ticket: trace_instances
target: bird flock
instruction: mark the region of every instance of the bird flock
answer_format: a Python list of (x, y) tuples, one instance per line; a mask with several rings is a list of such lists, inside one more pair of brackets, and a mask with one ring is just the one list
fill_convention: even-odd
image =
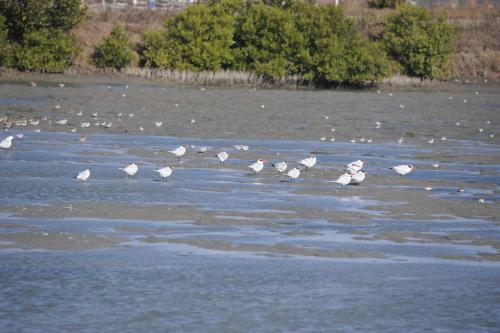
[[(362, 170), (364, 166), (364, 161), (359, 160), (346, 164), (343, 170), (345, 172), (335, 180), (329, 182), (340, 184), (342, 188), (347, 189), (347, 185), (359, 185), (365, 180), (367, 173)], [(290, 182), (294, 182), (300, 177), (301, 171), (309, 171), (317, 164), (317, 158), (314, 154), (299, 161), (298, 162), (299, 166), (289, 169), (287, 161), (280, 161), (272, 164), (272, 167), (281, 175), (285, 175), (289, 178)], [(172, 175), (175, 168), (171, 165), (154, 170), (164, 182)], [(258, 175), (264, 168), (268, 161), (263, 159), (259, 159), (247, 167), (252, 170), (254, 175)], [(132, 178), (137, 174), (139, 167), (134, 163), (118, 169), (124, 172), (128, 178)], [(397, 165), (390, 168), (400, 175), (407, 175), (415, 168), (411, 165)], [(187, 151), (186, 146), (181, 145), (168, 152), (176, 157), (179, 163)], [(11, 148), (14, 137), (9, 135), (0, 142), (0, 147), (5, 152)], [(85, 181), (89, 179), (91, 175), (90, 169), (85, 169), (77, 174), (74, 178), (80, 181)], [(223, 166), (231, 156), (225, 151), (221, 151), (214, 155)], [(235, 150), (249, 151), (249, 146), (243, 145), (234, 145)], [(198, 148), (197, 154), (203, 154), (209, 149), (205, 146)], [(86, 136), (82, 136), (79, 140), (81, 142), (85, 141)]]

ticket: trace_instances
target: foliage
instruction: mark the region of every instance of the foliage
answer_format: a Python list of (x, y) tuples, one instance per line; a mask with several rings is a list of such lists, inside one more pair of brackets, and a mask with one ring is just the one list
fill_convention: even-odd
[(60, 30), (51, 30), (43, 29), (38, 31), (32, 32), (25, 34), (22, 44), (16, 45), (14, 52), (14, 61), (16, 66), (22, 70), (36, 70), (46, 72), (61, 72), (68, 68), (73, 60), (77, 55), (79, 51), (75, 43), (73, 36), (67, 34)]
[(8, 37), (8, 33), (6, 25), (6, 21), (4, 16), (0, 15), (0, 66), (4, 66), (5, 64), (9, 62), (8, 59), (8, 52), (7, 52), (9, 44)]
[(403, 4), (406, 1), (404, 0), (370, 0), (368, 4), (372, 7), (379, 8), (395, 8), (399, 5)]
[(67, 32), (81, 22), (85, 18), (86, 9), (81, 0), (0, 0), (0, 14), (6, 17), (10, 41), (19, 43), (23, 40), (26, 33), (34, 32), (44, 29), (55, 29)]
[(115, 26), (112, 30), (109, 36), (106, 37), (101, 44), (97, 46), (93, 56), (94, 63), (97, 67), (121, 69), (130, 63), (134, 57), (127, 37), (119, 26)]
[(453, 52), (453, 42), (455, 38), (455, 26), (445, 21), (445, 17), (441, 17), (434, 23), (427, 9), (409, 6), (405, 6), (397, 13), (389, 16), (382, 34), (382, 40), (386, 48), (388, 53), (392, 58), (400, 63), (404, 71), (407, 75), (425, 78), (437, 78), (444, 75), (444, 68), (449, 59), (450, 54)]
[(165, 32), (161, 29), (149, 29), (144, 32), (142, 36), (142, 43), (140, 52), (141, 56), (141, 65), (149, 67), (158, 68), (168, 68), (170, 63), (169, 62), (169, 48), (168, 43)]

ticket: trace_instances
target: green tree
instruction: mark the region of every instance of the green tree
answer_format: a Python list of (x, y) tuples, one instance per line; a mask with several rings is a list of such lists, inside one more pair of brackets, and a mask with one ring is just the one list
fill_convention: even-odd
[(141, 65), (149, 67), (158, 68), (170, 68), (170, 63), (169, 46), (165, 31), (162, 29), (148, 29), (143, 33), (140, 53), (141, 57)]
[(79, 51), (75, 44), (75, 40), (72, 36), (67, 34), (60, 30), (53, 30), (43, 29), (35, 32), (26, 33), (22, 44), (16, 46), (14, 52), (14, 61), (16, 66), (22, 70), (35, 70), (45, 72), (61, 72), (68, 68), (76, 56), (78, 55)]
[(86, 9), (81, 0), (0, 0), (0, 14), (6, 18), (9, 35), (9, 40), (13, 42), (22, 42), (26, 33), (34, 32), (43, 29), (55, 29), (67, 32), (80, 23), (85, 16)]
[(444, 75), (444, 69), (454, 48), (455, 30), (455, 26), (447, 22), (444, 17), (440, 17), (437, 21), (433, 21), (428, 9), (410, 6), (404, 6), (399, 12), (388, 17), (382, 35), (382, 40), (390, 57), (400, 63), (404, 71), (407, 75), (425, 78), (437, 78)]
[(8, 58), (8, 49), (9, 45), (8, 36), (8, 31), (6, 25), (6, 20), (4, 16), (0, 15), (0, 66), (4, 66), (9, 63)]
[(400, 5), (406, 2), (404, 1), (406, 0), (370, 0), (368, 4), (372, 7), (379, 8), (395, 8)]
[(97, 67), (106, 68), (111, 68), (120, 69), (128, 65), (133, 60), (133, 53), (129, 44), (129, 40), (120, 27), (116, 25), (112, 30), (110, 34), (105, 38), (101, 44), (97, 46), (93, 56), (93, 62)]
[(235, 44), (233, 48), (235, 56), (235, 68), (240, 69), (253, 70), (258, 74), (268, 79), (284, 77), (289, 74), (297, 74), (299, 69), (295, 60), (298, 52), (304, 48), (304, 41), (301, 34), (297, 30), (295, 26), (294, 19), (290, 12), (276, 7), (260, 3), (249, 4), (246, 9), (238, 19), (236, 23)]

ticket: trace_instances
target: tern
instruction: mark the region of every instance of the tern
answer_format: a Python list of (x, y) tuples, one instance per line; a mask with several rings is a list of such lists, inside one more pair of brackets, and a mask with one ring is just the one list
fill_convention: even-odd
[(82, 122), (80, 126), (80, 127), (85, 128), (91, 127), (90, 126), (90, 122)]
[(173, 168), (168, 166), (163, 168), (153, 170), (158, 173), (162, 179), (162, 181), (166, 181), (168, 177), (172, 174)]
[(286, 171), (288, 167), (288, 165), (286, 161), (282, 161), (284, 162), (279, 162), (271, 165), (280, 173), (280, 174)]
[(87, 169), (78, 174), (78, 175), (74, 177), (75, 179), (83, 181), (87, 180), (90, 176), (90, 171), (91, 170)]
[(4, 152), (11, 147), (12, 143), (12, 140), (15, 138), (12, 136), (8, 136), (0, 142), (0, 148), (2, 148)]
[(124, 168), (119, 168), (119, 169), (124, 171), (127, 175), (127, 177), (132, 177), (137, 173), (138, 169), (137, 165), (134, 163), (133, 163)]
[(264, 167), (264, 163), (268, 162), (267, 161), (262, 159), (259, 159), (254, 163), (248, 166), (250, 168), (254, 171), (254, 174), (258, 174)]
[(360, 160), (359, 160), (346, 164), (346, 171), (352, 174), (355, 174), (363, 168), (364, 164), (364, 162)]
[(159, 122), (155, 122), (153, 123), (157, 126), (155, 127), (160, 127), (164, 124), (163, 123), (162, 121), (157, 121)]
[(178, 159), (180, 161), (182, 157), (186, 152), (186, 150), (185, 146), (182, 145), (173, 150), (169, 151), (168, 152), (176, 156)]
[(414, 168), (414, 166), (412, 165), (397, 165), (390, 168), (390, 169), (394, 170), (397, 173), (401, 175), (405, 175), (410, 173)]
[(316, 162), (316, 156), (312, 155), (311, 156), (300, 161), (298, 162), (302, 165), (305, 166), (306, 170), (306, 171), (311, 169), (311, 168), (315, 166)]
[(356, 173), (351, 175), (351, 179), (350, 184), (357, 185), (358, 185), (365, 180), (367, 173), (361, 170)]
[(220, 164), (224, 164), (227, 159), (229, 158), (229, 154), (227, 152), (223, 151), (215, 155), (219, 160)]
[(290, 182), (295, 182), (295, 181), (300, 175), (300, 169), (296, 167), (291, 169), (290, 169), (286, 175), (290, 178)]
[(199, 147), (199, 148), (197, 152), (198, 154), (202, 154), (206, 152), (208, 148), (206, 146), (203, 146)]
[(349, 185), (352, 179), (352, 178), (351, 174), (347, 173), (342, 174), (337, 180), (329, 181), (332, 183), (337, 183), (341, 185), (346, 190), (348, 183)]
[(67, 123), (67, 119), (63, 119), (58, 121), (57, 120), (56, 124), (63, 125), (65, 125)]

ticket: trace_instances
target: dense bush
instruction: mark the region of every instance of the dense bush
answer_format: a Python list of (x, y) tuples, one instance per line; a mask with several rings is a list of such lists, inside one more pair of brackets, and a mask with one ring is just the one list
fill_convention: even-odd
[(0, 18), (4, 17), (6, 21), (0, 22), (0, 64), (4, 66), (11, 66), (23, 70), (37, 70), (47, 72), (60, 72), (68, 68), (80, 50), (75, 45), (75, 40), (69, 31), (85, 18), (86, 9), (81, 0), (0, 0)]
[(404, 0), (370, 0), (368, 4), (372, 7), (379, 8), (395, 8), (399, 5), (403, 4), (406, 1)]
[(317, 6), (313, 0), (263, 1), (245, 2), (241, 0), (211, 0), (207, 2), (194, 5), (167, 21), (163, 30), (152, 30), (144, 33), (141, 56), (143, 64), (153, 67), (195, 70), (209, 70), (232, 69), (253, 71), (258, 75), (270, 81), (292, 75), (297, 75), (303, 79), (321, 85), (344, 83), (359, 83), (376, 80), (387, 73), (387, 61), (381, 48), (375, 43), (362, 39), (356, 31), (352, 20), (346, 18), (339, 7), (331, 6)]
[(127, 37), (119, 26), (113, 28), (109, 36), (106, 37), (101, 44), (97, 46), (93, 56), (93, 61), (96, 66), (102, 68), (111, 68), (120, 69), (130, 64), (133, 58), (133, 54)]
[(14, 51), (14, 61), (16, 66), (22, 70), (36, 70), (46, 72), (61, 72), (68, 68), (74, 59), (78, 54), (79, 50), (76, 46), (73, 36), (64, 33), (63, 31), (43, 29), (35, 32), (25, 33), (22, 44), (16, 45)]
[(382, 35), (382, 40), (390, 57), (400, 63), (405, 74), (425, 78), (437, 78), (445, 75), (445, 65), (449, 61), (449, 57), (453, 50), (453, 44), (455, 36), (455, 26), (445, 21), (444, 17), (439, 18), (437, 21), (433, 21), (430, 14), (427, 9), (409, 6), (406, 6), (397, 13), (389, 16), (385, 25)]

